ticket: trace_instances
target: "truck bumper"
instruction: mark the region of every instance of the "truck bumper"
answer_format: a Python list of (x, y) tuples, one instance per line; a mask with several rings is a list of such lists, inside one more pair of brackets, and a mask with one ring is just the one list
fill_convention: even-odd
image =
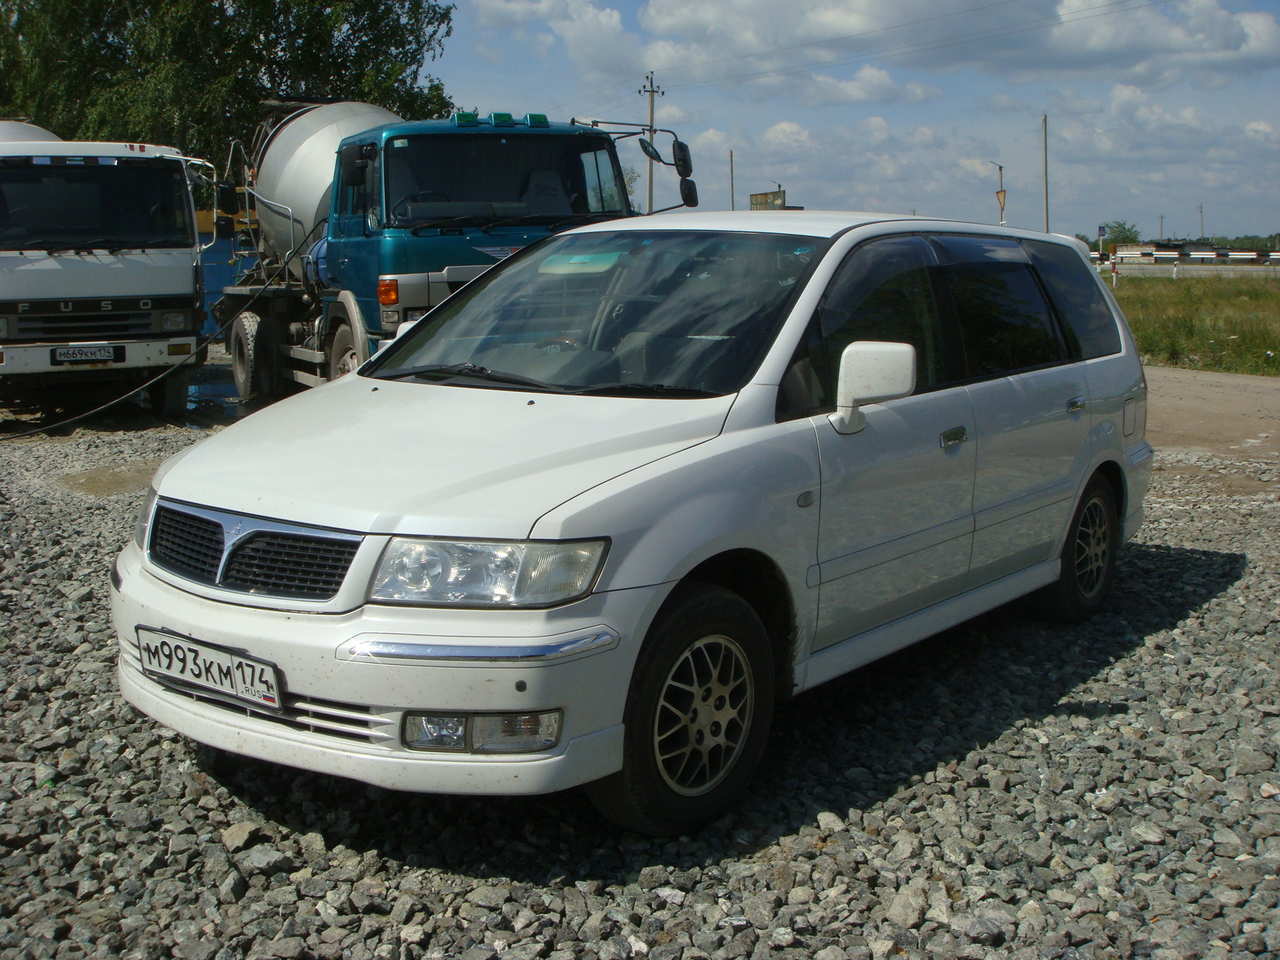
[[(196, 350), (196, 336), (186, 336), (151, 340), (135, 340), (123, 341), (101, 340), (68, 343), (0, 344), (0, 377), (40, 374), (60, 374), (84, 371), (132, 371), (178, 364)], [(70, 347), (90, 351), (111, 352), (112, 359), (90, 360), (57, 360), (57, 351)]]
[[(470, 630), (444, 631), (436, 610), (371, 605), (341, 614), (303, 614), (226, 604), (189, 594), (149, 574), (137, 547), (131, 543), (115, 560), (110, 605), (119, 648), (118, 677), (124, 699), (161, 723), (210, 746), (307, 770), (346, 777), (392, 789), (453, 794), (538, 794), (561, 790), (612, 774), (622, 766), (623, 708), (642, 631), (667, 593), (664, 586), (599, 594), (582, 601), (582, 616), (557, 625), (557, 636), (539, 636), (547, 622), (532, 614), (525, 624), (507, 610), (501, 618), (501, 637)], [(281, 709), (275, 712), (179, 686), (143, 671), (137, 627), (153, 626), (205, 643), (244, 651), (275, 665), (281, 682)], [(525, 713), (563, 710), (560, 740), (550, 751), (516, 754), (434, 752), (407, 748), (402, 737), (406, 713), (457, 714)], [(363, 637), (383, 641), (381, 655), (363, 656), (357, 648)], [(470, 611), (484, 625), (487, 611)]]

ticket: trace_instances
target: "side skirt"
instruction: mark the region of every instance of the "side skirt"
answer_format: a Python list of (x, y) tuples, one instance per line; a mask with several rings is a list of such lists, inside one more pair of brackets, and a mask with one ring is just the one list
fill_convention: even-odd
[(795, 689), (797, 693), (817, 686), (1055, 581), (1059, 577), (1060, 560), (1046, 561), (855, 636), (828, 647), (798, 665)]

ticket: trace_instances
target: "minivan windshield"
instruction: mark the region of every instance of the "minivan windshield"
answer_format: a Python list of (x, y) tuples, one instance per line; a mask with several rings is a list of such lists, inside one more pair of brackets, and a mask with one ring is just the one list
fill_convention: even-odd
[(829, 241), (814, 237), (739, 232), (627, 230), (558, 235), (495, 267), (436, 308), (362, 372), (367, 376), (475, 386), (623, 396), (690, 397), (721, 395), (740, 389), (763, 359), (793, 299)]

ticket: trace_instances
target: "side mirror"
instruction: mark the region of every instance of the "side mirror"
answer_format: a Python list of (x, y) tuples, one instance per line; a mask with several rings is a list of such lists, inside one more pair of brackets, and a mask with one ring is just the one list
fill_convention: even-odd
[(689, 179), (681, 179), (679, 188), (681, 200), (684, 206), (691, 207), (698, 207), (699, 199), (696, 183)]
[(910, 395), (914, 389), (916, 376), (916, 356), (914, 346), (906, 343), (871, 341), (855, 341), (847, 346), (842, 353), (838, 373), (836, 411), (828, 417), (838, 434), (858, 433), (865, 425), (865, 417), (859, 409), (859, 404), (873, 403)]
[(239, 201), (236, 186), (232, 183), (217, 183), (216, 190), (216, 202), (219, 212), (233, 215), (239, 212)]
[(666, 162), (652, 142), (642, 136), (638, 141), (642, 151), (649, 159), (662, 164)]
[(692, 174), (693, 168), (690, 149), (687, 144), (675, 138), (672, 145), (673, 157), (673, 163), (680, 179), (688, 179)]
[(233, 237), (235, 232), (233, 219), (229, 216), (222, 216), (220, 215), (215, 217), (214, 223), (215, 231), (215, 237), (218, 239), (229, 239)]

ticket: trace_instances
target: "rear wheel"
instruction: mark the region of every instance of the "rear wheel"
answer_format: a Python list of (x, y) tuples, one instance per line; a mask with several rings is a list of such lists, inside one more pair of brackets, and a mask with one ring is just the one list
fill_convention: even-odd
[(250, 311), (243, 311), (236, 316), (231, 330), (230, 345), (233, 376), (238, 395), (245, 402), (257, 399), (269, 399), (272, 395), (273, 374), (269, 343), (265, 324), (257, 314)]
[(1076, 508), (1061, 555), (1061, 568), (1059, 580), (1042, 591), (1041, 595), (1046, 611), (1054, 618), (1070, 622), (1081, 621), (1093, 615), (1103, 604), (1112, 586), (1118, 549), (1120, 545), (1119, 522), (1113, 488), (1104, 477), (1095, 476), (1088, 485)]
[(686, 832), (715, 817), (740, 800), (763, 753), (772, 719), (774, 700), (772, 653), (766, 630), (752, 607), (737, 594), (713, 585), (691, 585), (674, 596), (656, 619), (638, 659), (625, 708), (624, 763), (622, 771), (587, 787), (592, 800), (607, 817), (624, 826), (655, 836)]

